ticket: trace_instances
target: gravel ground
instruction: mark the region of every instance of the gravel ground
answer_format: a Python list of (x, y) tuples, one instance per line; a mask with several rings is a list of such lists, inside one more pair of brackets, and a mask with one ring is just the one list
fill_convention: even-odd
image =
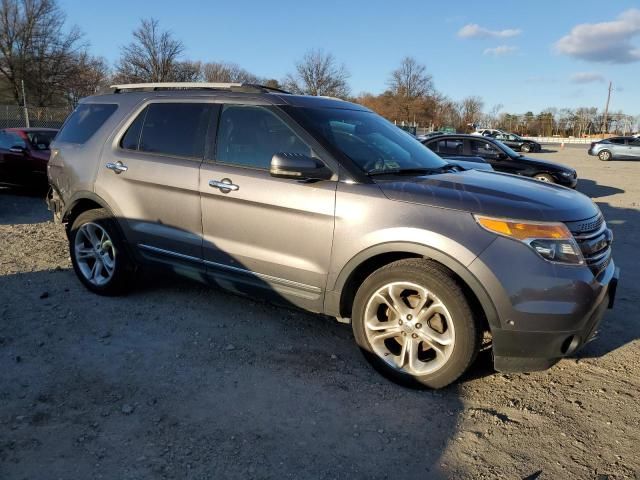
[(492, 372), (489, 355), (484, 352), (463, 380), (442, 391), (412, 391), (387, 382), (367, 365), (354, 345), (350, 328), (327, 318), (241, 298), (174, 277), (143, 276), (135, 292), (123, 298), (104, 298), (87, 293), (72, 273), (63, 228), (52, 224), (41, 199), (4, 190), (0, 195), (0, 479), (281, 478), (480, 478), (579, 479), (638, 478), (640, 474), (640, 414), (637, 403), (640, 390), (640, 255), (637, 249), (640, 236), (640, 162), (599, 162), (580, 148), (551, 148), (538, 156), (560, 161), (577, 168), (581, 180), (578, 188), (599, 203), (615, 233), (615, 260), (623, 271), (616, 307), (607, 314), (599, 337), (573, 358), (564, 360), (547, 372), (506, 376)]

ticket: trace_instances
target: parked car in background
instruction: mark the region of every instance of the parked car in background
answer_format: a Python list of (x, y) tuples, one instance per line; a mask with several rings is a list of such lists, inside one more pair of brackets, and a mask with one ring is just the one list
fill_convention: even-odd
[(418, 134), (416, 138), (420, 141), (422, 141), (432, 137), (440, 135), (445, 134), (445, 132), (439, 131), (431, 131), (433, 132), (428, 132), (424, 134), (419, 135)]
[(480, 129), (475, 131), (471, 133), (471, 135), (480, 136), (492, 136), (492, 135), (504, 133), (502, 130), (486, 128), (487, 129)]
[[(108, 296), (126, 292), (139, 265), (155, 265), (250, 296), (264, 298), (337, 317), (352, 325), (355, 340), (374, 367), (398, 382), (442, 387), (457, 379), (470, 366), (490, 330), (495, 368), (500, 371), (527, 371), (547, 368), (588, 342), (614, 298), (618, 275), (611, 253), (612, 235), (598, 207), (587, 196), (558, 186), (491, 172), (464, 170), (451, 165), (374, 112), (354, 103), (320, 97), (291, 95), (262, 86), (230, 84), (178, 83), (115, 86), (113, 93), (83, 99), (54, 141), (48, 170), (52, 189), (47, 200), (57, 222), (65, 223), (72, 264), (80, 281), (92, 292)], [(212, 301), (210, 314), (217, 315), (217, 305)], [(307, 353), (317, 355), (317, 346)]]
[(621, 159), (640, 159), (640, 138), (631, 136), (629, 137), (614, 137), (591, 143), (588, 154), (592, 156), (597, 156), (601, 161), (605, 161)]
[(0, 130), (0, 183), (32, 187), (47, 187), (47, 166), (50, 155), (50, 144), (57, 133), (57, 129), (33, 128), (11, 128)]
[(531, 152), (540, 152), (542, 149), (541, 144), (532, 140), (525, 139), (515, 134), (509, 133), (496, 133), (489, 135), (489, 136), (498, 140), (504, 144), (517, 151), (521, 151), (526, 153)]
[(469, 157), (480, 157), (492, 165), (495, 171), (530, 177), (543, 182), (554, 183), (575, 189), (577, 182), (576, 171), (560, 164), (521, 155), (499, 141), (491, 137), (481, 137), (470, 135), (457, 134), (455, 135), (444, 135), (426, 140), (422, 143), (446, 160), (450, 157), (460, 158)]

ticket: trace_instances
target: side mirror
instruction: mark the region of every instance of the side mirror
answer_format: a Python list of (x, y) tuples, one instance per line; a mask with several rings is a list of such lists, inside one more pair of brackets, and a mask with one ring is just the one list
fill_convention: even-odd
[(9, 151), (13, 153), (18, 153), (23, 154), (26, 152), (26, 148), (22, 146), (15, 145), (10, 148)]
[(332, 176), (332, 172), (318, 160), (303, 154), (281, 152), (273, 155), (270, 165), (270, 175), (274, 177), (301, 180), (329, 180)]

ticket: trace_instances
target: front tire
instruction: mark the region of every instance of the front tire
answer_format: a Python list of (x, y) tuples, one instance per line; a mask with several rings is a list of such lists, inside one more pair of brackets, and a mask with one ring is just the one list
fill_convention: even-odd
[(523, 144), (521, 147), (521, 151), (525, 153), (529, 153), (531, 150), (531, 146), (528, 144)]
[(607, 161), (611, 160), (612, 156), (610, 151), (606, 150), (602, 150), (602, 151), (598, 153), (598, 158), (602, 161)]
[(554, 178), (550, 175), (545, 173), (538, 173), (540, 174), (536, 174), (533, 178), (539, 181), (547, 183), (556, 183)]
[(69, 235), (69, 246), (72, 263), (75, 273), (86, 288), (97, 294), (111, 296), (124, 293), (128, 288), (134, 272), (133, 263), (125, 247), (125, 243), (113, 218), (106, 209), (95, 209), (81, 213), (73, 222)]
[(447, 269), (434, 261), (421, 259), (408, 259), (394, 262), (377, 270), (364, 281), (355, 297), (352, 315), (352, 326), (355, 338), (365, 357), (378, 371), (388, 378), (403, 385), (442, 388), (458, 379), (474, 360), (481, 342), (481, 331), (462, 287)]

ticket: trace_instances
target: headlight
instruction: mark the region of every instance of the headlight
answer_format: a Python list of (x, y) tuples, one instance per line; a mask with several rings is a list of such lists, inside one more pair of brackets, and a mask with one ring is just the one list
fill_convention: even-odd
[(580, 250), (571, 233), (563, 223), (522, 221), (473, 215), (480, 226), (489, 231), (524, 243), (534, 250), (537, 254), (546, 260), (553, 262), (576, 265), (584, 264), (584, 259)]

